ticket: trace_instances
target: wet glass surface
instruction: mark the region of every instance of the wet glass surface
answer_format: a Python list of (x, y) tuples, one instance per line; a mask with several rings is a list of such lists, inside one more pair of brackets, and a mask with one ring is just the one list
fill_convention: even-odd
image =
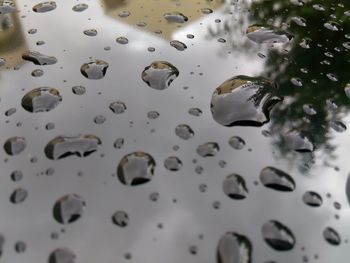
[(349, 171), (350, 139), (347, 127), (350, 122), (350, 2), (323, 0), (72, 0), (43, 1), (24, 0), (0, 0), (0, 145), (1, 188), (0, 195), (0, 262), (37, 262), (60, 263), (101, 262), (206, 262), (229, 263), (306, 262), (348, 262), (349, 255), (350, 185)]

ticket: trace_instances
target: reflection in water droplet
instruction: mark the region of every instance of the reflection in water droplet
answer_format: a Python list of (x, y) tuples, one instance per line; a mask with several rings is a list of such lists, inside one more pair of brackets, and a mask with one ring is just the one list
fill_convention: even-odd
[(228, 127), (237, 125), (244, 126), (261, 126), (269, 121), (269, 115), (274, 105), (282, 100), (280, 97), (275, 96), (270, 92), (273, 92), (275, 88), (272, 82), (266, 79), (260, 78), (255, 78), (244, 76), (236, 76), (222, 83), (213, 93), (211, 101), (211, 110), (214, 120), (220, 124)]
[(17, 241), (19, 242), (16, 242), (14, 247), (16, 252), (17, 253), (21, 253), (25, 252), (26, 248), (26, 243), (22, 241)]
[(266, 167), (260, 171), (260, 180), (264, 186), (278, 191), (282, 191), (289, 192), (294, 190), (295, 188), (295, 183), (292, 177), (288, 174), (276, 168), (272, 167)]
[(209, 8), (202, 8), (201, 11), (203, 14), (209, 14), (213, 13), (213, 10)]
[(9, 117), (10, 116), (14, 114), (15, 112), (16, 114), (16, 108), (10, 108), (9, 110), (5, 111), (5, 116)]
[(301, 79), (296, 77), (292, 77), (294, 78), (291, 78), (291, 83), (296, 86), (298, 87), (302, 87), (303, 85), (303, 84)]
[(314, 150), (314, 146), (310, 141), (305, 135), (294, 132), (290, 132), (282, 136), (284, 141), (289, 149), (299, 152), (311, 152)]
[(325, 11), (324, 5), (323, 7), (321, 4), (314, 4), (313, 7), (315, 10), (320, 11)]
[(42, 2), (38, 4), (37, 4), (32, 8), (34, 12), (41, 13), (43, 13), (48, 12), (53, 10), (57, 7), (55, 2), (53, 1), (49, 1), (47, 2)]
[(200, 145), (197, 147), (196, 152), (202, 157), (206, 157), (215, 156), (218, 151), (219, 151), (219, 147), (218, 143), (214, 142), (207, 142), (207, 143)]
[(171, 42), (170, 40), (170, 45), (179, 51), (183, 51), (188, 48), (187, 47), (184, 43), (177, 40), (172, 40)]
[(119, 149), (121, 149), (123, 146), (125, 141), (124, 138), (119, 138), (115, 140), (114, 145), (113, 143), (114, 148)]
[(72, 88), (72, 92), (76, 95), (81, 95), (85, 94), (86, 90), (87, 89), (83, 86), (73, 86)]
[(345, 132), (347, 129), (346, 125), (340, 121), (331, 121), (330, 123), (330, 127), (336, 131), (337, 132), (342, 133), (340, 132)]
[(22, 171), (18, 170), (16, 170), (12, 172), (10, 176), (12, 180), (12, 181), (17, 182), (22, 180), (23, 176), (23, 175)]
[(244, 236), (234, 232), (226, 232), (220, 239), (218, 243), (217, 250), (217, 263), (252, 263), (252, 245), (249, 239)]
[(190, 108), (188, 111), (189, 114), (194, 116), (198, 117), (202, 115), (202, 110), (198, 108)]
[(333, 228), (329, 227), (327, 227), (323, 232), (323, 236), (326, 241), (330, 244), (336, 246), (340, 245), (341, 241), (341, 238), (339, 234)]
[(324, 25), (324, 27), (328, 29), (328, 30), (335, 31), (339, 31), (340, 29), (340, 25), (337, 23), (333, 21), (328, 21), (330, 22), (326, 22)]
[(89, 79), (100, 79), (104, 77), (107, 71), (107, 69), (109, 66), (110, 65), (106, 62), (102, 60), (95, 60), (88, 63), (84, 63), (81, 67), (80, 72), (81, 70), (82, 75)]
[(194, 132), (190, 126), (186, 124), (180, 124), (176, 126), (175, 130), (175, 134), (180, 138), (184, 140), (187, 140), (194, 136)]
[(6, 63), (6, 59), (5, 58), (1, 58), (0, 56), (0, 67), (5, 65)]
[(152, 119), (157, 119), (158, 118), (160, 114), (156, 111), (149, 111), (147, 114), (147, 118)]
[(97, 34), (97, 30), (95, 29), (86, 29), (88, 30), (84, 30), (83, 33), (88, 36), (96, 36)]
[(81, 12), (87, 9), (88, 7), (88, 5), (84, 3), (80, 4), (78, 4), (72, 7), (72, 10), (76, 12)]
[(78, 220), (82, 215), (85, 209), (86, 204), (85, 203), (84, 199), (80, 196), (76, 194), (68, 194), (58, 199), (55, 203), (53, 209), (53, 216), (56, 221), (62, 224), (69, 224), (74, 222)]
[(308, 191), (303, 194), (303, 201), (306, 205), (314, 207), (318, 207), (322, 205), (323, 201), (321, 196), (317, 193), (312, 191)]
[(225, 194), (229, 197), (233, 199), (242, 200), (240, 199), (245, 199), (248, 193), (248, 190), (246, 186), (246, 183), (243, 177), (237, 174), (230, 174), (224, 179), (223, 184), (223, 190)]
[(306, 27), (306, 19), (305, 19), (301, 17), (295, 16), (296, 17), (292, 17), (291, 20), (298, 25), (302, 27)]
[(120, 44), (124, 44), (122, 45), (127, 44), (128, 44), (129, 41), (128, 38), (122, 36), (117, 38), (116, 37), (116, 42)]
[(32, 90), (23, 96), (21, 104), (24, 109), (28, 111), (33, 113), (42, 112), (47, 112), (52, 110), (57, 107), (57, 106), (62, 100), (62, 98), (58, 91), (54, 88), (45, 87), (41, 87)]
[(96, 151), (101, 144), (101, 140), (97, 137), (93, 135), (77, 135), (75, 136), (57, 136), (47, 144), (44, 151), (47, 158), (54, 160), (65, 158), (72, 155), (75, 155), (79, 157), (85, 157), (91, 154)]
[(124, 102), (119, 101), (115, 101), (115, 102), (110, 103), (109, 107), (112, 112), (116, 114), (120, 114), (124, 113), (127, 108)]
[(39, 77), (43, 76), (44, 72), (44, 71), (40, 69), (36, 69), (32, 71), (31, 74), (33, 77)]
[(27, 145), (26, 140), (25, 138), (21, 137), (12, 137), (8, 139), (7, 139), (4, 144), (4, 148), (5, 152), (9, 155), (17, 155), (24, 151)]
[(233, 148), (237, 150), (243, 149), (246, 143), (245, 142), (241, 137), (237, 136), (233, 136), (231, 137), (230, 137), (229, 141), (229, 145)]
[(48, 56), (36, 51), (28, 51), (22, 54), (22, 59), (33, 62), (36, 65), (51, 65), (57, 63), (57, 61), (56, 57), (52, 56)]
[(317, 113), (316, 111), (311, 104), (304, 104), (303, 106), (303, 110), (306, 114), (311, 115), (316, 115)]
[(116, 211), (112, 216), (112, 222), (116, 225), (120, 227), (125, 227), (127, 226), (129, 222), (129, 218), (127, 213), (123, 211)]
[(277, 221), (272, 220), (267, 222), (262, 226), (262, 235), (267, 244), (272, 248), (278, 251), (287, 251), (293, 249), (295, 244), (295, 238), (293, 234), (286, 226), (281, 223)]
[(258, 43), (286, 43), (290, 41), (293, 37), (293, 36), (285, 31), (277, 29), (272, 27), (259, 25), (252, 25), (247, 28), (247, 29), (246, 33), (248, 38), (252, 41)]
[(75, 263), (76, 259), (76, 255), (70, 249), (66, 248), (58, 248), (51, 252), (51, 253), (49, 256), (48, 263)]
[(176, 171), (180, 170), (182, 166), (182, 162), (178, 157), (174, 156), (169, 156), (171, 157), (167, 157), (164, 162), (164, 166), (167, 170), (172, 171)]
[(157, 61), (153, 62), (143, 70), (142, 75), (142, 80), (150, 87), (157, 90), (163, 90), (169, 87), (173, 80), (174, 80), (179, 76), (179, 72), (177, 68), (168, 62), (164, 61)]
[(144, 152), (134, 152), (124, 156), (120, 161), (117, 168), (117, 174), (119, 179), (121, 183), (126, 184), (124, 185), (134, 186), (146, 183), (150, 181), (153, 177), (156, 164), (152, 156)]
[(118, 16), (122, 18), (124, 18), (130, 16), (130, 12), (128, 11), (123, 11), (118, 14)]
[(188, 17), (187, 17), (181, 13), (179, 12), (168, 12), (170, 13), (166, 13), (163, 15), (165, 19), (169, 22), (174, 23), (183, 23), (187, 21), (188, 21)]
[(18, 188), (14, 190), (10, 196), (10, 200), (13, 204), (17, 204), (21, 203), (25, 201), (28, 195), (28, 193), (26, 189), (20, 188)]

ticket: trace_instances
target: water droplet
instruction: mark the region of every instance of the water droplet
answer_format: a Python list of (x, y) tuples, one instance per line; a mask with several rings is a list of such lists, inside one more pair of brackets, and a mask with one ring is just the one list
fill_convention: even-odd
[(295, 16), (296, 17), (292, 17), (291, 20), (298, 25), (302, 27), (306, 27), (306, 19), (305, 19), (301, 17)]
[(86, 90), (87, 89), (83, 86), (73, 86), (72, 89), (73, 94), (77, 95), (81, 95), (85, 94)]
[(95, 124), (99, 124), (99, 125), (104, 123), (106, 120), (106, 119), (103, 115), (99, 115), (94, 118), (94, 122)]
[(185, 36), (189, 39), (194, 39), (194, 35), (192, 34), (188, 34)]
[(286, 226), (279, 222), (277, 221), (271, 220), (267, 222), (262, 226), (262, 235), (267, 244), (272, 248), (278, 251), (287, 251), (293, 249), (295, 244), (295, 238), (293, 234)]
[(105, 75), (109, 66), (110, 65), (106, 62), (102, 60), (95, 60), (90, 62), (89, 62), (82, 65), (80, 70), (83, 76), (84, 76), (89, 79), (102, 79)]
[(26, 189), (20, 188), (18, 188), (14, 190), (10, 196), (10, 200), (13, 204), (17, 204), (21, 203), (25, 201), (28, 195), (28, 193)]
[(73, 11), (77, 12), (81, 12), (87, 9), (88, 7), (88, 5), (84, 3), (80, 4), (78, 4), (73, 6), (72, 9)]
[(290, 41), (293, 37), (293, 36), (285, 31), (276, 28), (265, 26), (267, 27), (260, 25), (252, 25), (247, 28), (247, 29), (246, 33), (248, 38), (252, 41), (260, 44), (263, 43), (286, 43)]
[(314, 146), (306, 136), (306, 135), (295, 132), (291, 132), (284, 135), (283, 134), (283, 139), (289, 149), (299, 152), (311, 152), (314, 150)]
[(345, 132), (347, 129), (346, 125), (340, 121), (331, 121), (330, 123), (330, 127), (337, 132), (342, 133), (340, 132)]
[(189, 114), (194, 116), (198, 117), (202, 115), (202, 110), (198, 108), (190, 108), (188, 111)]
[(16, 108), (11, 108), (5, 112), (5, 116), (9, 117), (10, 116), (14, 114), (15, 112), (16, 114)]
[(120, 44), (124, 44), (122, 45), (128, 44), (129, 41), (128, 38), (122, 36), (117, 38), (116, 37), (116, 42)]
[(328, 21), (330, 22), (326, 22), (324, 25), (324, 27), (328, 29), (328, 30), (335, 31), (339, 31), (340, 29), (340, 25), (337, 23), (333, 21)]
[(180, 138), (184, 140), (187, 140), (194, 136), (194, 132), (190, 126), (186, 124), (180, 124), (176, 126), (175, 130), (175, 134)]
[(327, 227), (323, 232), (323, 236), (326, 241), (330, 244), (336, 246), (340, 245), (341, 241), (341, 238), (339, 234), (333, 228), (329, 227)]
[(124, 143), (124, 138), (119, 138), (115, 140), (114, 145), (113, 143), (114, 148), (119, 149), (121, 149), (123, 147)]
[(177, 40), (172, 40), (171, 42), (170, 40), (170, 45), (179, 51), (183, 51), (188, 48), (187, 47), (184, 43)]
[(182, 162), (178, 157), (174, 156), (169, 156), (171, 157), (167, 157), (164, 162), (164, 166), (167, 170), (172, 171), (176, 171), (180, 170), (182, 166)]
[(0, 67), (4, 66), (6, 63), (6, 59), (1, 57), (0, 58)]
[(236, 76), (222, 83), (213, 93), (211, 101), (211, 109), (212, 115), (215, 121), (224, 126), (228, 126), (228, 127), (237, 125), (244, 126), (261, 126), (269, 121), (269, 114), (275, 104), (282, 100), (280, 97), (274, 96), (270, 92), (274, 90), (274, 86), (273, 83), (266, 79), (260, 78), (255, 78), (244, 76)]
[(301, 42), (299, 44), (302, 48), (306, 49), (310, 49), (310, 48), (312, 41), (310, 38), (303, 38)]
[(189, 248), (189, 253), (193, 255), (196, 255), (198, 252), (198, 247), (193, 245), (192, 244)]
[(315, 10), (320, 11), (325, 11), (325, 9), (323, 5), (319, 4), (314, 4), (313, 7)]
[(125, 112), (127, 108), (125, 103), (121, 101), (117, 101), (110, 103), (109, 107), (112, 112), (116, 114), (121, 114)]
[(67, 248), (58, 248), (56, 249), (50, 253), (48, 263), (75, 263), (76, 259), (76, 256), (74, 252)]
[(234, 232), (226, 232), (220, 239), (218, 243), (217, 250), (217, 263), (252, 263), (252, 245), (250, 241), (247, 237)]
[(12, 156), (17, 155), (24, 151), (27, 145), (26, 140), (25, 138), (21, 137), (12, 137), (8, 139), (7, 139), (4, 144), (4, 149), (7, 154)]
[(29, 29), (28, 32), (28, 34), (33, 34), (37, 33), (37, 29), (31, 28), (33, 29)]
[(304, 104), (303, 107), (303, 111), (307, 114), (313, 116), (311, 115), (316, 115), (317, 113), (317, 112), (313, 107), (311, 104)]
[(70, 224), (78, 220), (82, 215), (85, 209), (86, 204), (85, 203), (84, 199), (80, 196), (76, 194), (68, 194), (58, 199), (55, 203), (53, 209), (53, 216), (56, 221), (62, 224)]
[(213, 10), (209, 8), (202, 8), (201, 11), (203, 14), (209, 14), (213, 13)]
[(170, 13), (166, 13), (163, 15), (166, 20), (171, 23), (183, 23), (188, 21), (188, 17), (179, 12), (168, 12)]
[(34, 12), (41, 13), (43, 13), (51, 11), (55, 9), (56, 9), (57, 5), (56, 7), (56, 2), (52, 1), (47, 1), (49, 2), (42, 2), (38, 4), (37, 4), (32, 8)]
[(16, 10), (15, 7), (15, 2), (14, 4), (13, 0), (2, 0), (0, 3), (0, 14), (6, 14), (14, 12)]
[(50, 122), (48, 123), (47, 123), (45, 127), (47, 130), (51, 130), (55, 128), (55, 124)]
[(96, 36), (97, 34), (97, 30), (95, 29), (86, 29), (88, 30), (84, 30), (83, 33), (88, 36)]
[(57, 58), (53, 56), (48, 56), (36, 51), (28, 51), (22, 54), (22, 59), (32, 62), (36, 65), (51, 65), (57, 63)]
[(337, 76), (335, 74), (331, 73), (327, 73), (326, 75), (328, 78), (329, 79), (332, 81), (337, 82), (338, 80)]
[(112, 222), (118, 226), (121, 227), (126, 227), (129, 223), (129, 218), (127, 213), (123, 211), (116, 211), (112, 216)]
[(152, 119), (157, 119), (158, 118), (160, 114), (156, 111), (149, 111), (147, 114), (147, 118)]
[(321, 196), (317, 193), (312, 191), (308, 191), (303, 194), (303, 201), (306, 205), (314, 207), (318, 207), (322, 205), (323, 201)]
[(140, 152), (135, 152), (125, 155), (120, 161), (117, 168), (117, 174), (119, 179), (121, 183), (126, 184), (124, 185), (134, 186), (146, 183), (150, 181), (154, 175), (154, 172), (156, 164), (155, 161), (151, 155), (147, 153), (138, 151)]
[(223, 190), (226, 195), (231, 198), (234, 199), (238, 200), (245, 199), (248, 193), (248, 190), (246, 186), (246, 183), (243, 177), (237, 174), (230, 174), (224, 179), (223, 184)]
[(12, 180), (12, 181), (17, 182), (22, 180), (23, 176), (23, 175), (22, 171), (18, 170), (14, 170), (11, 174), (10, 176)]
[(54, 160), (65, 158), (72, 155), (75, 155), (79, 157), (85, 157), (91, 154), (96, 151), (101, 144), (101, 140), (97, 137), (93, 135), (78, 135), (74, 136), (57, 136), (46, 145), (45, 150), (45, 154), (47, 158)]
[(243, 149), (246, 143), (245, 142), (241, 137), (237, 136), (232, 136), (231, 138), (230, 136), (229, 142), (228, 142), (231, 147), (237, 150)]
[(57, 89), (48, 87), (42, 87), (34, 89), (33, 89), (23, 96), (21, 104), (24, 109), (28, 111), (33, 113), (42, 112), (47, 112), (52, 110), (57, 107), (57, 106), (62, 100), (62, 98)]
[(142, 75), (142, 80), (150, 87), (157, 90), (163, 90), (169, 87), (172, 82), (179, 76), (179, 72), (177, 68), (168, 62), (164, 61), (156, 61), (154, 62), (153, 62), (143, 70)]
[(44, 71), (40, 69), (36, 69), (32, 71), (31, 74), (33, 77), (39, 77), (43, 76), (44, 72)]
[(289, 192), (294, 190), (296, 186), (294, 181), (292, 177), (288, 174), (284, 172), (283, 171), (273, 167), (266, 167), (260, 171), (260, 180), (264, 186), (275, 190), (280, 191)]
[(220, 149), (218, 143), (214, 142), (207, 142), (207, 143), (200, 145), (197, 147), (196, 152), (202, 157), (208, 157), (215, 156), (216, 154), (219, 150)]
[(130, 16), (130, 12), (128, 11), (123, 11), (118, 14), (118, 16), (122, 18), (124, 18)]
[(294, 77), (292, 78), (290, 79), (292, 80), (290, 80), (293, 85), (298, 87), (302, 87), (303, 85), (302, 80), (300, 78)]
[(26, 243), (22, 241), (17, 241), (19, 242), (16, 242), (14, 247), (16, 252), (17, 253), (21, 253), (25, 252), (26, 248)]

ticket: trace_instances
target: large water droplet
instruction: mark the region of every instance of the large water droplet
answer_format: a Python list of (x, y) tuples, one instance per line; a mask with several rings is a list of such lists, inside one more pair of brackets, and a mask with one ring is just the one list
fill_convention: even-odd
[(259, 43), (286, 43), (290, 41), (293, 37), (292, 35), (285, 31), (275, 28), (268, 26), (256, 25), (252, 25), (247, 28), (246, 33), (248, 38), (254, 42)]
[(178, 157), (174, 156), (169, 156), (171, 157), (166, 158), (164, 162), (164, 166), (167, 170), (172, 171), (176, 171), (180, 170), (182, 166), (182, 162)]
[(57, 89), (46, 87), (41, 87), (32, 90), (23, 96), (21, 104), (24, 109), (30, 112), (36, 113), (39, 112), (47, 112), (54, 109), (62, 100), (62, 98)]
[(142, 75), (142, 80), (150, 87), (154, 89), (161, 90), (163, 90), (169, 87), (173, 80), (174, 80), (178, 77), (179, 73), (178, 69), (174, 66), (168, 62), (164, 61), (157, 61), (153, 62), (143, 70)]
[(323, 232), (323, 236), (324, 238), (329, 244), (337, 246), (338, 244), (339, 246), (341, 242), (341, 238), (339, 234), (333, 228), (329, 227), (327, 227)]
[(125, 155), (120, 161), (117, 168), (117, 174), (120, 182), (126, 185), (134, 186), (142, 184), (149, 182), (152, 178), (154, 174), (154, 170), (156, 165), (155, 161), (151, 155), (147, 153), (138, 151), (140, 152), (135, 152)]
[(321, 196), (317, 193), (312, 191), (308, 191), (303, 194), (303, 201), (306, 205), (314, 207), (318, 207), (322, 205), (323, 201)]
[(58, 248), (56, 249), (50, 253), (48, 261), (48, 263), (75, 263), (76, 259), (76, 256), (74, 252), (67, 248)]
[(243, 177), (237, 174), (230, 174), (224, 179), (223, 184), (223, 190), (226, 195), (231, 198), (234, 199), (240, 200), (246, 198), (247, 194), (248, 194), (248, 190), (246, 186), (246, 183)]
[(217, 152), (218, 152), (220, 148), (219, 149), (219, 144), (215, 142), (207, 142), (207, 143), (200, 145), (197, 147), (196, 152), (202, 157), (206, 157), (215, 156)]
[(168, 12), (163, 15), (165, 19), (169, 22), (174, 23), (183, 23), (187, 21), (188, 21), (188, 17), (187, 17), (181, 13), (179, 12)]
[(267, 222), (262, 226), (262, 235), (267, 244), (272, 248), (279, 251), (287, 251), (293, 249), (293, 248), (295, 244), (295, 238), (293, 234), (286, 226), (281, 223), (277, 221), (272, 220)]
[(234, 232), (226, 232), (220, 239), (218, 243), (217, 250), (217, 263), (252, 263), (252, 245), (249, 239), (244, 236)]
[(36, 65), (51, 65), (57, 63), (57, 58), (53, 56), (48, 56), (36, 51), (28, 51), (22, 54), (22, 59), (33, 62)]
[(284, 172), (283, 171), (273, 167), (266, 167), (260, 171), (260, 180), (263, 184), (264, 186), (278, 191), (282, 191), (289, 192), (294, 190), (295, 188), (295, 183), (292, 177), (288, 174)]
[(95, 60), (90, 62), (89, 62), (82, 65), (80, 70), (83, 76), (84, 76), (89, 79), (100, 79), (104, 77), (107, 71), (107, 69), (109, 66), (110, 65), (106, 62), (102, 60)]
[(47, 158), (55, 160), (61, 159), (73, 155), (80, 157), (85, 157), (91, 154), (96, 151), (101, 144), (101, 140), (97, 136), (91, 135), (78, 135), (74, 136), (57, 136), (46, 145), (45, 150), (45, 154)]
[(82, 215), (85, 209), (86, 204), (85, 203), (84, 199), (80, 196), (76, 194), (68, 194), (58, 199), (54, 205), (53, 210), (53, 216), (56, 221), (62, 224), (69, 224), (74, 222), (78, 220)]
[(194, 132), (190, 126), (186, 124), (180, 124), (176, 126), (175, 130), (175, 134), (180, 138), (184, 140), (187, 140), (193, 137), (194, 136)]
[(42, 2), (38, 4), (37, 4), (32, 8), (34, 12), (41, 13), (43, 13), (51, 11), (55, 9), (56, 9), (57, 5), (56, 7), (56, 2), (52, 1), (48, 1), (46, 2)]
[(24, 151), (27, 145), (26, 140), (25, 138), (21, 137), (12, 137), (8, 139), (7, 139), (4, 144), (4, 148), (5, 152), (9, 155), (17, 155)]
[(269, 121), (269, 115), (274, 105), (282, 100), (281, 97), (273, 96), (271, 92), (275, 89), (273, 83), (266, 79), (243, 76), (236, 76), (222, 83), (213, 93), (211, 101), (211, 109), (212, 115), (215, 121), (224, 126), (233, 126), (237, 125), (244, 126), (261, 126)]

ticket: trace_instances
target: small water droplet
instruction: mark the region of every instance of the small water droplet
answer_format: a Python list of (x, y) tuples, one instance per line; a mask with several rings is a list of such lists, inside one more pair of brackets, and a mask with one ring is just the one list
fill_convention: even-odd
[(17, 204), (21, 203), (25, 201), (28, 195), (28, 193), (26, 189), (22, 188), (18, 188), (14, 190), (10, 196), (10, 200), (13, 204)]
[(252, 263), (252, 245), (250, 241), (246, 236), (239, 234), (235, 232), (226, 232), (220, 239), (218, 243), (217, 250), (217, 263)]
[(75, 263), (76, 259), (76, 256), (74, 252), (67, 248), (58, 248), (56, 249), (50, 253), (48, 261), (48, 263)]
[(73, 86), (72, 89), (73, 94), (77, 95), (81, 95), (85, 94), (86, 90), (87, 89), (83, 86), (79, 86), (81, 85), (77, 86)]
[(201, 10), (202, 14), (209, 14), (213, 13), (213, 10), (209, 8), (202, 8)]
[(124, 211), (116, 211), (112, 216), (112, 222), (116, 225), (120, 227), (126, 227), (129, 223), (129, 218), (128, 214)]
[(340, 245), (341, 241), (341, 238), (339, 234), (333, 228), (329, 227), (327, 227), (323, 232), (323, 236), (326, 241), (330, 244), (336, 246)]
[(114, 145), (113, 143), (114, 148), (119, 149), (121, 149), (123, 147), (125, 139), (124, 141), (124, 138), (119, 138), (115, 140)]
[(207, 143), (200, 145), (197, 147), (196, 152), (202, 157), (211, 157), (216, 155), (216, 154), (219, 150), (220, 149), (218, 143), (214, 142), (207, 142)]
[(58, 199), (55, 203), (53, 207), (53, 216), (56, 221), (62, 224), (70, 224), (78, 220), (82, 215), (85, 209), (86, 204), (85, 203), (84, 199), (80, 196), (76, 194), (68, 194)]
[(164, 162), (164, 166), (167, 170), (172, 171), (176, 171), (180, 170), (182, 166), (182, 162), (178, 157), (174, 156), (169, 156), (171, 157), (167, 157)]
[(116, 114), (121, 114), (125, 112), (127, 108), (125, 103), (121, 101), (117, 101), (110, 103), (109, 107), (112, 112)]
[(87, 9), (88, 7), (88, 5), (84, 3), (80, 4), (78, 4), (73, 6), (72, 9), (73, 11), (77, 12), (81, 12)]
[(257, 25), (252, 25), (247, 28), (247, 29), (246, 33), (248, 38), (252, 41), (260, 44), (263, 43), (286, 43), (290, 41), (293, 37), (292, 35), (285, 31), (275, 28), (267, 26)]
[(187, 140), (193, 137), (194, 136), (194, 132), (190, 126), (186, 124), (180, 124), (176, 126), (175, 130), (175, 134), (180, 138), (184, 140)]
[(24, 151), (27, 145), (26, 139), (22, 137), (12, 137), (8, 139), (7, 139), (4, 144), (4, 149), (7, 154), (12, 156), (17, 155)]
[(264, 186), (278, 191), (290, 192), (294, 190), (295, 188), (295, 183), (292, 177), (288, 174), (284, 172), (283, 171), (273, 167), (266, 167), (260, 171), (260, 180)]
[(142, 80), (150, 87), (157, 90), (163, 90), (169, 87), (172, 82), (179, 76), (179, 72), (177, 68), (168, 62), (164, 61), (156, 61), (154, 62), (153, 62), (143, 70), (142, 75)]
[(248, 190), (246, 186), (246, 183), (243, 177), (237, 174), (230, 174), (224, 179), (223, 184), (223, 190), (226, 195), (231, 198), (234, 199), (238, 200), (245, 199), (248, 193)]
[(52, 1), (48, 1), (46, 2), (42, 2), (38, 4), (37, 4), (32, 8), (34, 12), (41, 13), (43, 13), (51, 11), (55, 9), (56, 9), (57, 5), (56, 7), (56, 2)]
[(194, 116), (198, 117), (202, 115), (202, 110), (198, 108), (190, 108), (188, 111), (189, 114)]
[(122, 45), (128, 44), (129, 41), (128, 38), (121, 36), (117, 38), (116, 37), (116, 42), (120, 44), (124, 44)]
[(278, 251), (286, 251), (291, 250), (294, 248), (295, 242), (295, 238), (292, 232), (286, 226), (279, 222), (277, 221), (271, 220), (267, 222), (262, 226), (262, 235), (267, 244), (272, 248)]
[(230, 137), (230, 138), (228, 142), (231, 147), (237, 150), (243, 149), (244, 148), (246, 143), (245, 142), (241, 137), (237, 136), (234, 136)]
[(183, 23), (188, 21), (188, 17), (183, 14), (179, 12), (168, 12), (163, 15), (165, 19), (166, 20), (171, 23)]
[(110, 65), (106, 62), (102, 60), (96, 60), (89, 62), (82, 65), (80, 70), (83, 76), (89, 79), (102, 79), (105, 75), (109, 66)]
[(170, 45), (179, 51), (185, 51), (183, 50), (187, 49), (186, 43), (185, 45), (184, 43), (177, 40), (172, 40), (171, 42), (170, 40)]
[(88, 36), (96, 36), (97, 34), (97, 30), (95, 29), (86, 29), (88, 30), (84, 30), (83, 33)]

